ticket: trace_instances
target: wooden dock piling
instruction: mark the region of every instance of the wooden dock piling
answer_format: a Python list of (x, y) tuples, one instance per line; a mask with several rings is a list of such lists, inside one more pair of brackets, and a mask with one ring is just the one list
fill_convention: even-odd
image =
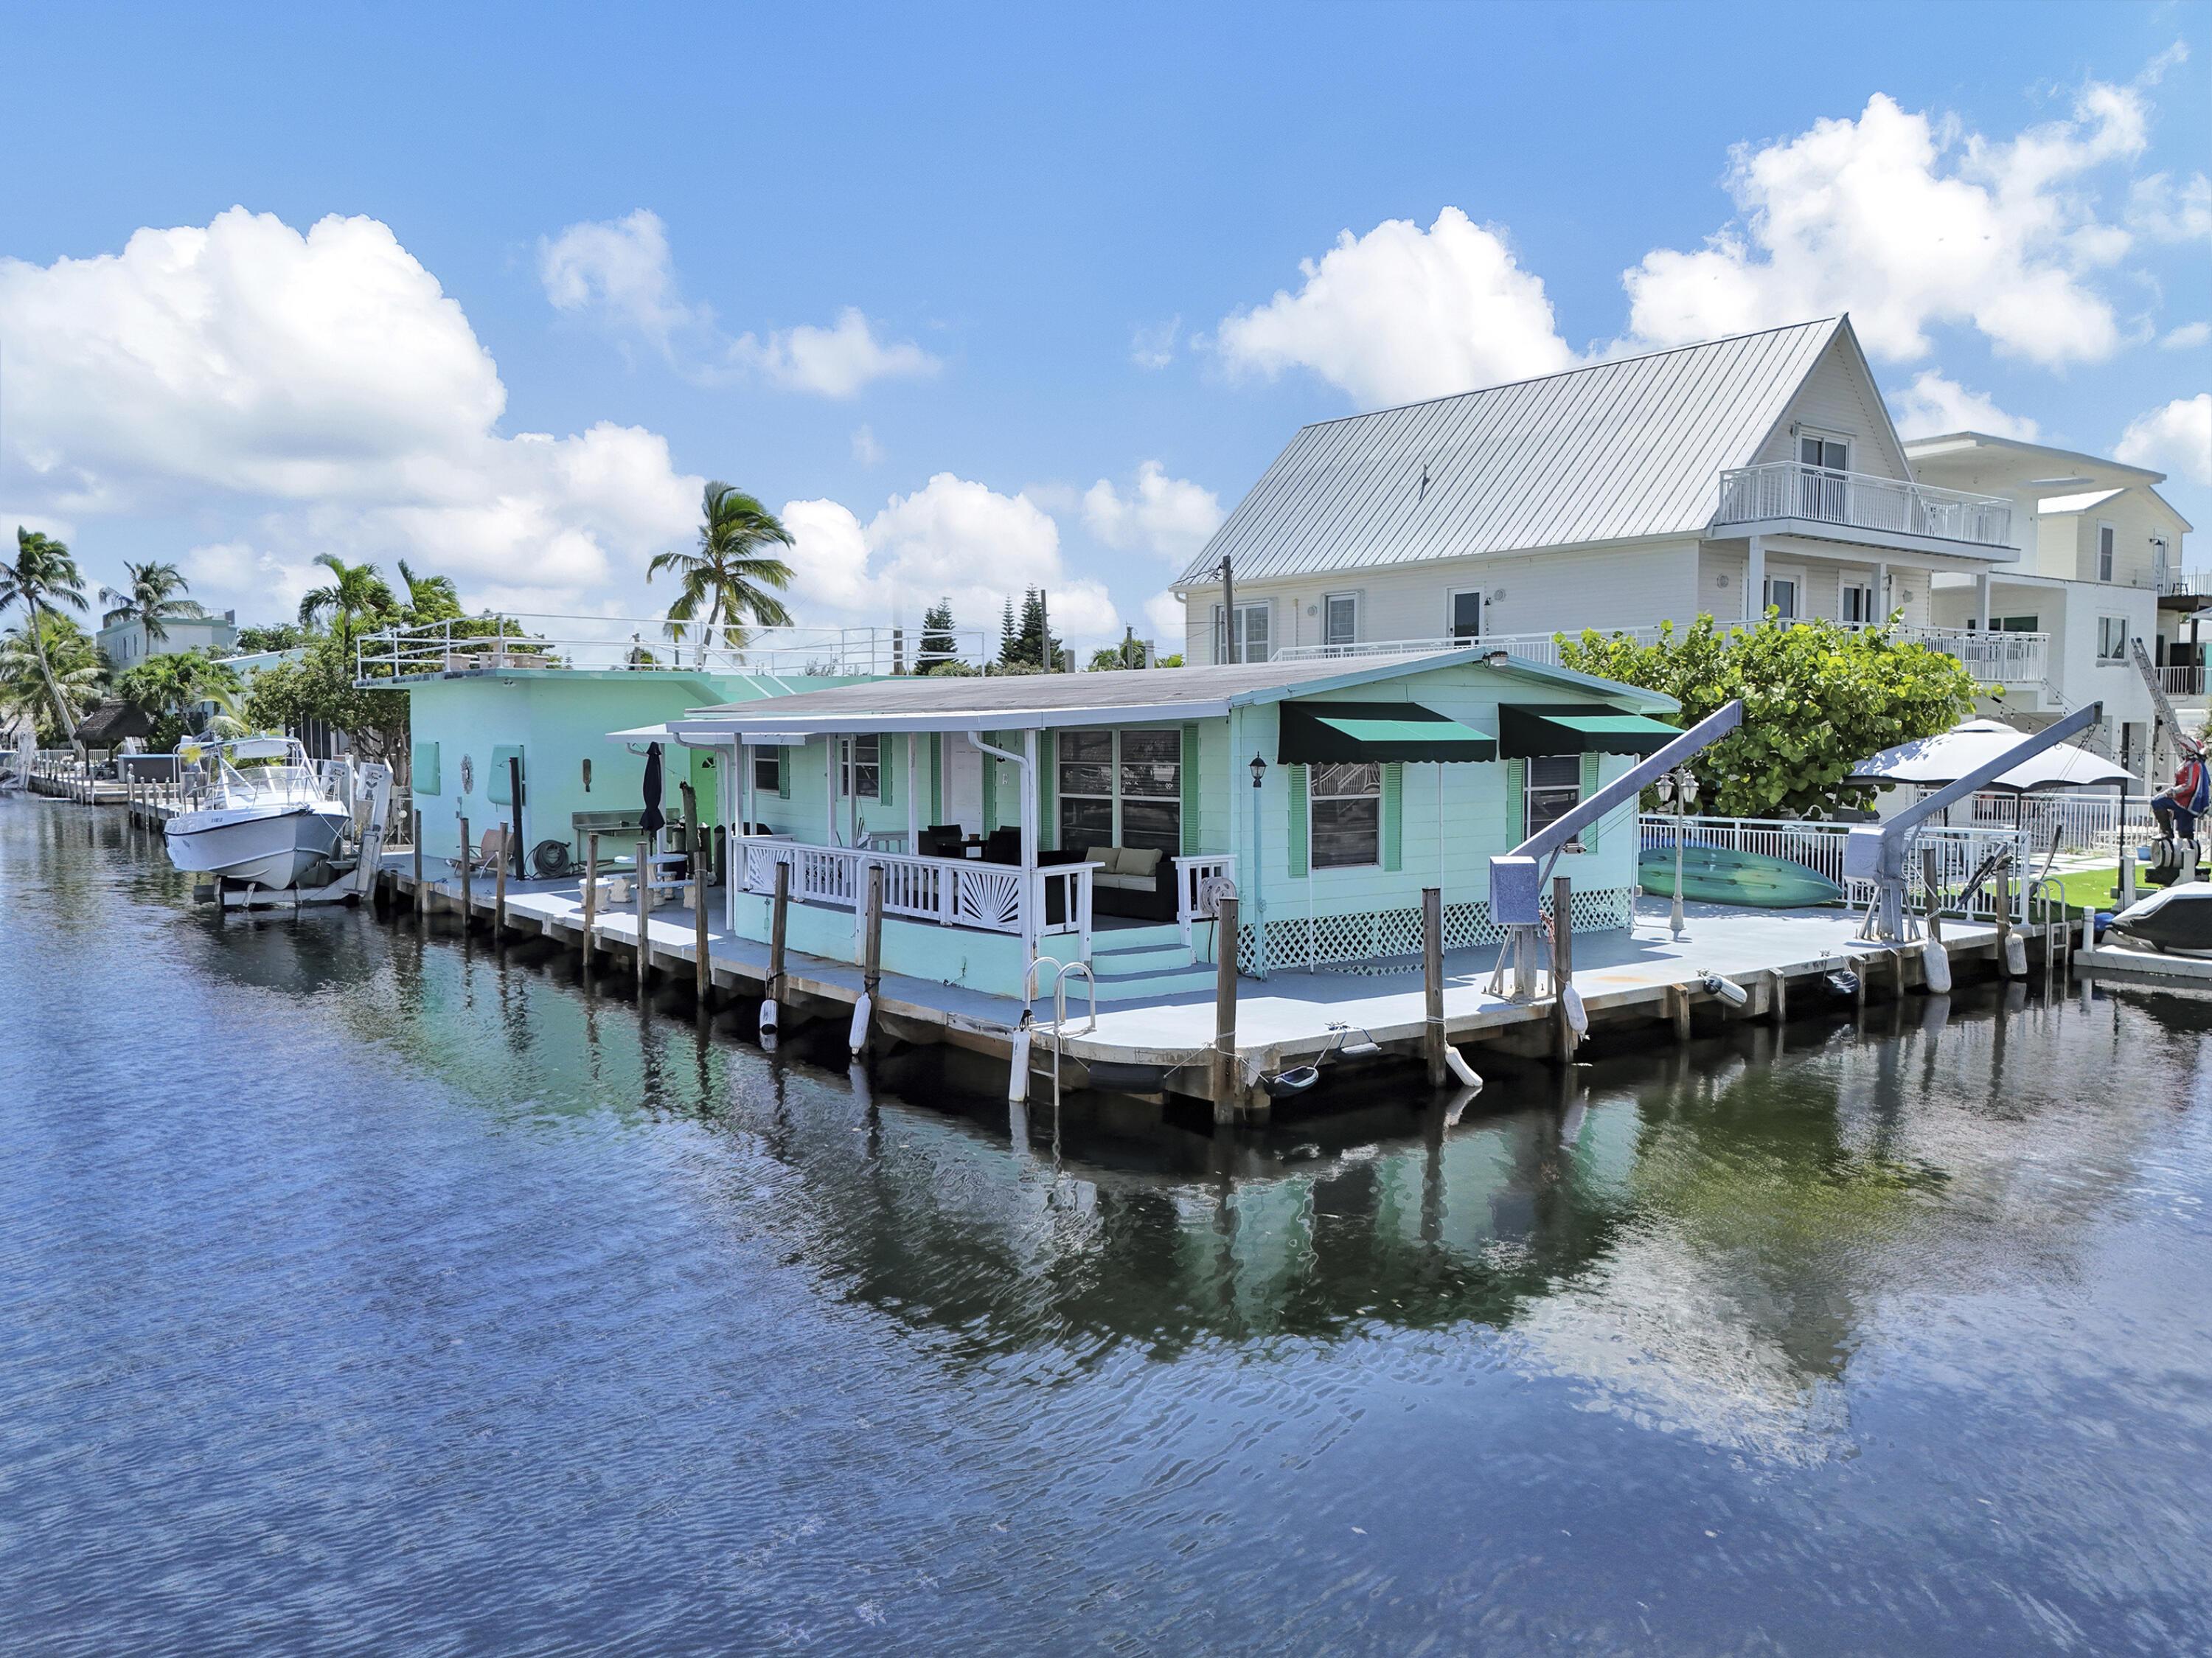
[(636, 844), (635, 862), (636, 879), (634, 884), (637, 930), (636, 979), (641, 1004), (648, 984), (650, 948), (648, 925), (650, 895), (649, 884), (653, 878), (650, 839), (641, 839)]
[(873, 1009), (879, 998), (885, 871), (882, 864), (872, 863), (868, 869), (863, 957), (863, 991), (871, 1009), (869, 1030), (865, 1033), (866, 1048), (872, 1050), (876, 1025)]
[(1440, 887), (1422, 888), (1422, 933), (1425, 1004), (1423, 1048), (1429, 1086), (1441, 1088), (1448, 1078), (1443, 993), (1442, 898)]
[(1233, 1124), (1239, 1119), (1242, 1091), (1241, 1075), (1236, 1054), (1238, 937), (1238, 899), (1225, 896), (1218, 900), (1215, 940), (1217, 961), (1215, 1045), (1212, 1058), (1213, 1119), (1216, 1124)]
[(710, 1005), (713, 986), (712, 959), (709, 946), (709, 917), (707, 878), (699, 850), (695, 847), (692, 855), (692, 894), (694, 901), (695, 940), (695, 993), (702, 1010)]
[(592, 954), (595, 948), (599, 860), (598, 832), (594, 832), (586, 835), (586, 872), (583, 893), (582, 952), (584, 970), (588, 973), (592, 966)]
[(769, 948), (766, 981), (769, 997), (781, 1007), (786, 995), (785, 970), (790, 870), (790, 863), (779, 860), (775, 868)]
[(508, 862), (507, 848), (503, 845), (495, 869), (494, 937), (495, 942), (504, 942), (507, 927), (507, 895)]
[(1561, 1064), (1571, 1064), (1579, 1039), (1569, 1018), (1565, 991), (1572, 983), (1571, 881), (1568, 876), (1554, 876), (1553, 897), (1553, 1018), (1555, 1054)]
[(461, 856), (459, 864), (459, 878), (461, 922), (465, 936), (471, 923), (471, 867), (473, 855), (471, 841), (469, 820), (465, 815), (459, 820), (461, 845)]

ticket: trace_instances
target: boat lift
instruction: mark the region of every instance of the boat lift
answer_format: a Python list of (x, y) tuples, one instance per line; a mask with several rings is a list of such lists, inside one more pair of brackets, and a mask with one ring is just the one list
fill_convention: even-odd
[[(233, 888), (218, 880), (213, 889), (219, 910), (331, 904), (354, 904), (374, 894), (388, 833), (393, 776), (392, 767), (380, 763), (353, 764), (343, 759), (322, 761), (320, 770), (326, 786), (344, 783), (356, 806), (365, 801), (368, 808), (354, 860), (349, 868), (342, 857), (331, 866), (334, 879), (320, 887), (281, 889), (258, 887)], [(341, 768), (350, 768), (350, 778), (344, 777)]]
[[(1546, 881), (1562, 850), (1583, 830), (1626, 802), (1634, 802), (1643, 789), (1742, 724), (1743, 704), (1733, 700), (1504, 855), (1490, 859), (1490, 911), (1492, 920), (1507, 927), (1507, 940), (1491, 981), (1490, 994), (1501, 996), (1509, 960), (1514, 971), (1513, 1000), (1524, 1003), (1534, 997), (1534, 956), (1545, 925), (1540, 905)], [(1556, 925), (1571, 927), (1571, 917), (1553, 918)]]
[(1852, 826), (1845, 838), (1843, 871), (1846, 879), (1870, 882), (1875, 889), (1860, 937), (1892, 944), (1916, 942), (1918, 926), (1906, 910), (1908, 843), (1920, 826), (2025, 761), (2097, 723), (2103, 717), (2100, 701), (2069, 714), (2039, 733), (2025, 736), (2011, 747), (1879, 824)]

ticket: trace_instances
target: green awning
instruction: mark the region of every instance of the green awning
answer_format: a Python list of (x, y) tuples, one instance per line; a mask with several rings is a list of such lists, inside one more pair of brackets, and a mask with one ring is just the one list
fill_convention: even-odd
[(1413, 703), (1344, 703), (1292, 700), (1279, 704), (1279, 763), (1306, 765), (1368, 762), (1485, 762), (1498, 757), (1497, 740), (1432, 710)]
[(1682, 735), (1680, 730), (1650, 718), (1601, 704), (1546, 705), (1502, 704), (1499, 710), (1500, 749), (1508, 759), (1589, 753), (1649, 757)]

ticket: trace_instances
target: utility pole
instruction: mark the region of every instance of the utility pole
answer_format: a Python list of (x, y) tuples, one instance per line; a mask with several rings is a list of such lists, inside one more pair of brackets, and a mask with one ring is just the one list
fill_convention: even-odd
[(1224, 589), (1224, 649), (1227, 661), (1232, 665), (1239, 661), (1237, 635), (1237, 622), (1231, 557), (1224, 555), (1219, 567)]

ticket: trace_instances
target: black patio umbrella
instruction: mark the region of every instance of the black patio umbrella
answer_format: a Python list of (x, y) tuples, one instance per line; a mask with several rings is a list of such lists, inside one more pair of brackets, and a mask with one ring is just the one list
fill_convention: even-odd
[(644, 770), (642, 788), (644, 808), (641, 825), (648, 836), (657, 836), (666, 822), (660, 806), (663, 791), (662, 744), (654, 741), (649, 745)]

